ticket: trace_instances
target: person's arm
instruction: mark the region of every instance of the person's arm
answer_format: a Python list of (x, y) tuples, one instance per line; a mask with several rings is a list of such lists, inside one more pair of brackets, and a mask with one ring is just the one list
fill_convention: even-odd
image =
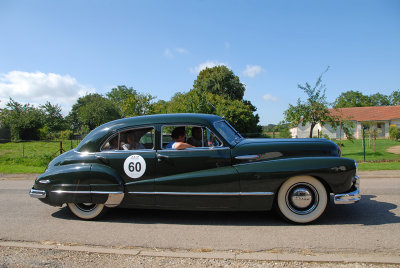
[(175, 142), (173, 146), (174, 149), (183, 150), (181, 149), (192, 148), (196, 147), (189, 144), (182, 142)]

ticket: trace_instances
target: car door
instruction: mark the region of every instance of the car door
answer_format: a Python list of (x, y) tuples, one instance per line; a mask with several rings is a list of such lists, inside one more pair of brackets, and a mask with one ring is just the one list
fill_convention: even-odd
[[(124, 183), (125, 193), (125, 197), (122, 206), (137, 207), (146, 207), (155, 205), (154, 188), (154, 182), (156, 166), (156, 153), (154, 139), (155, 135), (155, 131), (154, 127), (138, 127), (140, 128), (126, 129), (117, 133), (109, 138), (107, 142), (103, 146), (101, 151), (95, 155), (101, 162), (110, 167), (118, 174)], [(129, 143), (123, 140), (124, 135), (131, 135), (139, 134), (138, 141), (130, 142), (136, 144), (136, 147), (130, 146), (124, 146)], [(113, 139), (117, 139), (119, 141), (115, 144)], [(113, 148), (114, 145), (118, 148)]]
[(157, 171), (154, 188), (156, 194), (156, 204), (161, 207), (167, 207), (179, 209), (226, 209), (238, 207), (239, 201), (239, 179), (236, 171), (231, 165), (231, 156), (230, 147), (226, 146), (220, 142), (212, 132), (203, 126), (198, 126), (203, 128), (205, 141), (203, 147), (188, 148), (183, 150), (169, 149), (165, 149), (165, 144), (169, 141), (164, 139), (169, 136), (164, 129), (176, 126), (160, 126), (160, 147), (157, 151)]

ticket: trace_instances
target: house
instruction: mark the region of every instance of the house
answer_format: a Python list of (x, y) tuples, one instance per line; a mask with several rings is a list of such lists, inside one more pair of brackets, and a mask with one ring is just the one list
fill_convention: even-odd
[[(353, 132), (354, 139), (362, 139), (362, 133), (363, 125), (367, 125), (378, 128), (378, 137), (389, 138), (389, 127), (393, 125), (400, 127), (400, 106), (375, 106), (373, 107), (354, 107), (346, 108), (330, 109), (331, 114), (341, 118), (344, 120), (352, 121), (354, 125)], [(319, 135), (323, 137), (326, 135), (331, 139), (345, 139), (344, 131), (339, 128), (337, 129), (332, 128), (329, 124), (322, 125), (318, 124), (313, 128), (313, 136), (317, 136)], [(297, 127), (290, 129), (293, 138), (309, 138), (310, 124), (303, 126), (300, 123)]]

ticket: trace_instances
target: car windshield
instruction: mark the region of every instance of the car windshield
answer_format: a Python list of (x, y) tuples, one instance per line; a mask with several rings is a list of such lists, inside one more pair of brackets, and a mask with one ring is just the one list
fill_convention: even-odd
[(214, 125), (216, 129), (224, 138), (227, 142), (233, 145), (237, 144), (243, 137), (231, 126), (225, 121), (218, 121), (220, 122), (215, 122)]

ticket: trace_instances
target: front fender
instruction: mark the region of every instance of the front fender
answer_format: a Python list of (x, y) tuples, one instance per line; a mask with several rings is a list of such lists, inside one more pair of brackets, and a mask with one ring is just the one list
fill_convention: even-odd
[(334, 193), (340, 193), (349, 190), (352, 186), (352, 181), (356, 173), (356, 164), (354, 160), (345, 158), (333, 157), (306, 157), (302, 158), (296, 158), (282, 159), (234, 165), (240, 175), (241, 183), (241, 191), (271, 191), (276, 193), (282, 183), (291, 177), (301, 175), (306, 175), (315, 177), (321, 180), (327, 186), (328, 190)]

